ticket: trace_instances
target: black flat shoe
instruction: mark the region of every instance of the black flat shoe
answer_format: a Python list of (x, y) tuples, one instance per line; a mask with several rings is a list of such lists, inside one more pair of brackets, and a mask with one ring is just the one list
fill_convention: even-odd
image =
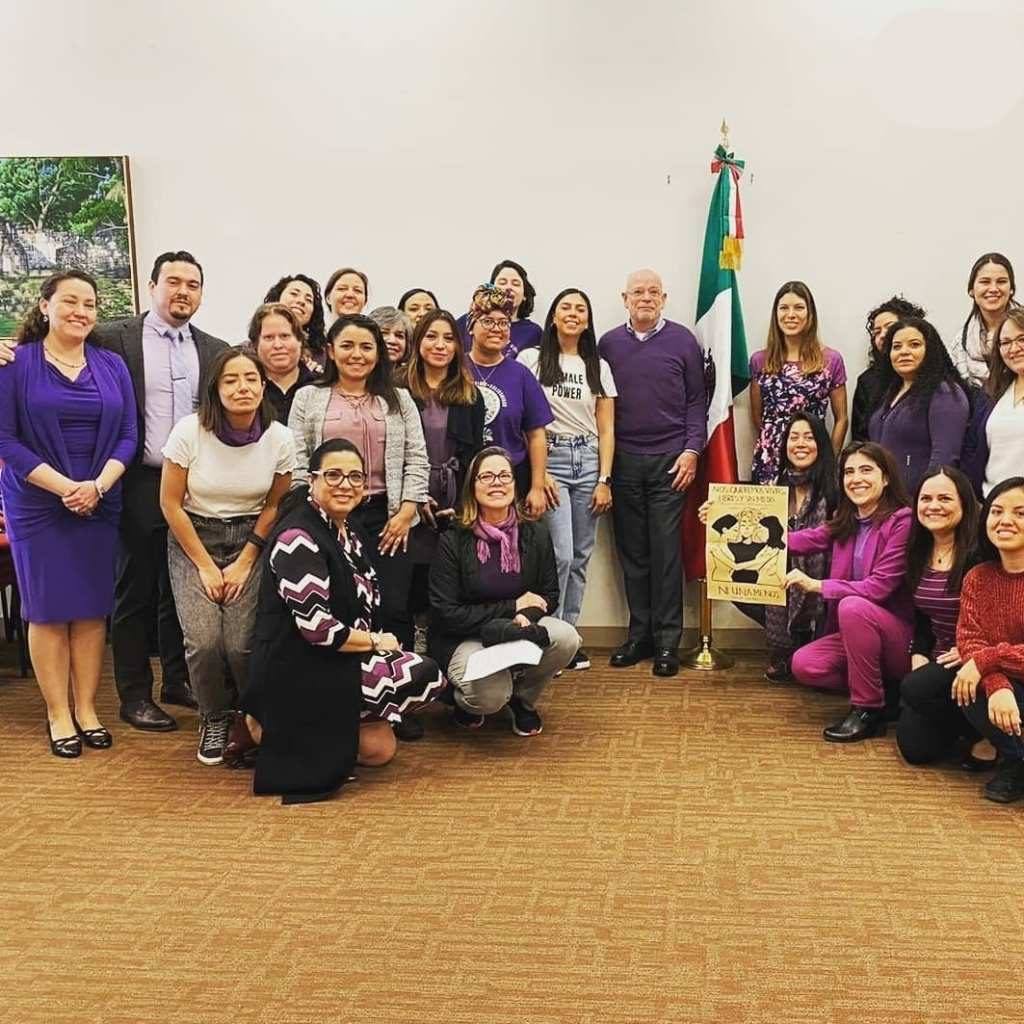
[(1004, 759), (1001, 763), (994, 776), (984, 787), (984, 795), (986, 799), (1001, 803), (1011, 803), (1024, 798), (1024, 761), (1018, 760), (1011, 761)]
[(422, 739), (424, 735), (424, 728), (422, 723), (418, 717), (407, 715), (402, 718), (400, 723), (393, 724), (392, 729), (397, 739), (404, 742), (413, 742)]
[(134, 728), (145, 731), (172, 731), (178, 728), (177, 722), (150, 699), (143, 699), (122, 704), (120, 711), (120, 718)]
[(961, 769), (967, 772), (974, 773), (982, 773), (994, 771), (998, 768), (1001, 762), (1000, 756), (990, 759), (977, 758), (974, 754), (968, 751), (962, 758), (959, 763)]
[(113, 736), (104, 726), (92, 729), (83, 729), (73, 715), (72, 720), (79, 737), (84, 745), (94, 749), (109, 749), (113, 743)]
[(679, 670), (679, 660), (677, 651), (672, 649), (658, 649), (654, 655), (653, 668), (653, 675), (663, 677), (669, 677), (677, 675)]
[(49, 721), (47, 719), (47, 733), (52, 754), (58, 757), (68, 759), (81, 757), (82, 752), (82, 741), (78, 735), (54, 739)]
[(629, 667), (638, 663), (643, 660), (653, 657), (654, 653), (653, 644), (648, 642), (632, 641), (627, 641), (614, 651), (610, 658), (609, 664), (613, 667)]
[(885, 709), (851, 707), (848, 713), (842, 721), (828, 727), (822, 732), (826, 741), (844, 743), (861, 741), (872, 737), (885, 735), (886, 729)]

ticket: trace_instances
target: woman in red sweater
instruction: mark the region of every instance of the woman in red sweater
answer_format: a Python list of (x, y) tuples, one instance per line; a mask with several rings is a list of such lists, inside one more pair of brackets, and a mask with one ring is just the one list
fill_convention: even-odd
[(1024, 477), (1012, 477), (994, 487), (985, 501), (978, 552), (984, 561), (964, 577), (957, 633), (957, 649), (965, 661), (953, 682), (952, 694), (973, 726), (992, 742), (1001, 755), (1000, 765), (993, 779), (985, 786), (984, 795), (991, 800), (1007, 804), (1024, 797), (1024, 743), (1022, 739), (1021, 710), (1024, 705)]

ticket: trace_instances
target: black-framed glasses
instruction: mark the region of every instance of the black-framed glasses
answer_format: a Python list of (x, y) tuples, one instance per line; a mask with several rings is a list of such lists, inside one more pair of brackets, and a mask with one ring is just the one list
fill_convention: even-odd
[(334, 468), (326, 470), (311, 471), (310, 476), (320, 476), (329, 487), (336, 488), (347, 482), (353, 488), (360, 488), (365, 485), (367, 477), (363, 471), (353, 471), (347, 472)]
[(511, 472), (506, 470), (498, 472), (485, 471), (478, 474), (476, 480), (486, 486), (496, 483), (503, 485), (510, 484), (514, 478)]
[(503, 331), (509, 331), (511, 326), (511, 321), (507, 319), (495, 319), (491, 317), (483, 317), (478, 321), (486, 330), (497, 329)]
[(1017, 337), (1010, 339), (1001, 339), (998, 344), (1001, 351), (1008, 351), (1018, 345), (1024, 346), (1024, 335), (1018, 335)]

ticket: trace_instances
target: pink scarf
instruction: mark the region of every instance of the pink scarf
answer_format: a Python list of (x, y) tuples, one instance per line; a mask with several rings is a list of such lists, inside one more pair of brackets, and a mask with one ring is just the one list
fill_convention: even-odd
[(498, 543), (500, 547), (500, 572), (505, 573), (520, 573), (520, 560), (518, 548), (518, 524), (513, 507), (505, 520), (496, 524), (487, 523), (478, 517), (472, 528), (473, 535), (477, 538), (477, 555), (481, 565), (490, 559), (490, 543)]

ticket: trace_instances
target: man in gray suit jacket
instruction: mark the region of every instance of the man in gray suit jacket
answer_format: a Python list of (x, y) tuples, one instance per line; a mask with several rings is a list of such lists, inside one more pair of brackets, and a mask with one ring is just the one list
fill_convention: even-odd
[(167, 527), (158, 503), (163, 447), (174, 423), (197, 408), (209, 364), (226, 343), (199, 330), (190, 321), (200, 305), (203, 287), (203, 269), (189, 252), (165, 252), (156, 259), (149, 283), (151, 310), (141, 316), (105, 323), (94, 329), (93, 340), (123, 357), (133, 381), (138, 412), (139, 451), (123, 477), (123, 499), (117, 579), (111, 630), (115, 679), (121, 703), (120, 717), (135, 728), (167, 732), (178, 727), (175, 720), (154, 702), (150, 658), (154, 629), (162, 667), (161, 701), (195, 708), (189, 688), (182, 635), (171, 591), (167, 563)]

